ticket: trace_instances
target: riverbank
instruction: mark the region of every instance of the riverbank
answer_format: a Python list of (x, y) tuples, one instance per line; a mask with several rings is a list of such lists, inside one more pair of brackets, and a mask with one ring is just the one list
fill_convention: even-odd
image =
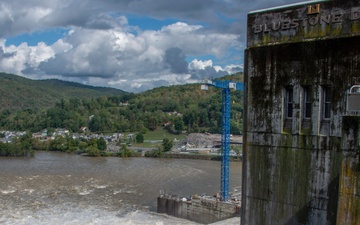
[[(203, 154), (205, 155), (197, 154), (188, 154), (172, 153), (168, 153), (170, 154), (165, 154), (164, 153), (163, 158), (168, 158), (185, 159), (189, 159), (206, 160), (210, 160), (219, 161), (221, 160), (221, 156), (217, 155)], [(230, 161), (235, 162), (240, 162), (243, 160), (239, 157), (240, 158), (234, 157), (230, 157)]]

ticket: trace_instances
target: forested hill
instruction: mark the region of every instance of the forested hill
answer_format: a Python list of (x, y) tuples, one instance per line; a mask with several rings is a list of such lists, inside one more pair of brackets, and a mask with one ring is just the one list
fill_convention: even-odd
[[(79, 98), (80, 94), (76, 94), (73, 98), (57, 100), (53, 100), (55, 104), (53, 107), (36, 109), (30, 108), (23, 110), (12, 110), (0, 109), (0, 130), (28, 130), (35, 132), (47, 128), (66, 128), (74, 132), (78, 132), (81, 127), (88, 127), (91, 132), (111, 133), (112, 132), (134, 132), (146, 130), (154, 130), (162, 126), (170, 124), (169, 129), (178, 132), (186, 131), (191, 132), (202, 132), (219, 133), (221, 130), (221, 90), (210, 86), (209, 91), (202, 91), (199, 84), (186, 84), (155, 88), (142, 93), (117, 95), (86, 99)], [(242, 113), (243, 91), (232, 91), (231, 102), (231, 134), (240, 134), (242, 127)], [(234, 75), (223, 77), (222, 79), (238, 81), (242, 81), (242, 72)], [(75, 93), (79, 91), (76, 83), (74, 88), (66, 87), (68, 89), (67, 93)], [(19, 96), (18, 100), (23, 104), (23, 100)], [(34, 95), (30, 100), (37, 101)], [(31, 96), (30, 92), (21, 94)], [(49, 95), (48, 93), (42, 92), (40, 93)], [(34, 81), (25, 80), (30, 83)], [(35, 90), (28, 90), (33, 91), (39, 95)]]
[(62, 99), (79, 98), (79, 99), (96, 98), (103, 96), (121, 96), (127, 92), (112, 88), (98, 87), (89, 86), (80, 84), (79, 83), (63, 81), (55, 79), (43, 80), (33, 80), (12, 74), (0, 73), (0, 101), (1, 109), (25, 109), (32, 108), (30, 109), (39, 108), (37, 109), (54, 107), (56, 103)]

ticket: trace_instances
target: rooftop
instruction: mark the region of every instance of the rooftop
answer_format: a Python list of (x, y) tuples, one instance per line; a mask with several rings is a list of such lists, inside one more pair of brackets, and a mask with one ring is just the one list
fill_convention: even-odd
[(251, 11), (250, 10), (249, 14), (253, 14), (260, 13), (268, 11), (281, 9), (290, 7), (301, 6), (306, 4), (310, 4), (322, 2), (327, 2), (332, 0), (311, 0), (309, 1), (305, 1), (297, 3), (290, 4), (278, 6), (279, 7), (274, 7), (257, 10)]

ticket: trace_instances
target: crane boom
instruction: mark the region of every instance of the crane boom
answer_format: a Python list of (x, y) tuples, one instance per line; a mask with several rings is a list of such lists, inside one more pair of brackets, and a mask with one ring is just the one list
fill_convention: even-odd
[(213, 86), (217, 88), (222, 88), (222, 136), (221, 143), (222, 141), (221, 163), (221, 174), (220, 197), (220, 201), (229, 201), (229, 186), (230, 174), (229, 176), (230, 168), (230, 122), (231, 100), (231, 96), (230, 91), (231, 89), (236, 90), (243, 90), (244, 84), (239, 82), (235, 82), (226, 80), (206, 80), (200, 89), (207, 90), (209, 86)]
[(241, 82), (237, 82), (225, 80), (217, 80), (209, 79), (202, 82), (204, 83), (203, 85), (213, 86), (217, 88), (227, 89), (242, 90), (243, 90), (244, 86), (245, 85)]

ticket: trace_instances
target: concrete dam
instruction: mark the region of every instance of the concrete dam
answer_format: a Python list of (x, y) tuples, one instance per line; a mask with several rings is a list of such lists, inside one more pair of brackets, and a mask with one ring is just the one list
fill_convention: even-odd
[(242, 225), (295, 225), (299, 224), (328, 225), (360, 225), (360, 162), (359, 158), (360, 118), (360, 1), (351, 1), (309, 1), (286, 6), (250, 12), (248, 16), (247, 40), (247, 48), (245, 52), (245, 73), (244, 136), (242, 202)]
[(177, 217), (186, 219), (200, 223), (207, 224), (216, 222), (230, 218), (235, 217), (240, 217), (241, 209), (240, 199), (237, 199), (234, 195), (234, 198), (226, 202), (220, 201), (216, 198), (211, 196), (201, 195), (194, 195), (189, 199), (185, 198), (175, 195), (164, 194), (160, 194), (157, 200), (157, 213), (165, 213)]
[(179, 217), (190, 219), (203, 218), (198, 222), (207, 223), (233, 216), (241, 211), (241, 225), (360, 225), (360, 0), (319, 0), (298, 3), (285, 6), (254, 11), (248, 14), (247, 35), (247, 47), (245, 51), (244, 83), (243, 142), (243, 169), (241, 202), (238, 207), (230, 207), (224, 202), (211, 201), (200, 197), (182, 201), (178, 197), (162, 195), (158, 199), (158, 211)]

